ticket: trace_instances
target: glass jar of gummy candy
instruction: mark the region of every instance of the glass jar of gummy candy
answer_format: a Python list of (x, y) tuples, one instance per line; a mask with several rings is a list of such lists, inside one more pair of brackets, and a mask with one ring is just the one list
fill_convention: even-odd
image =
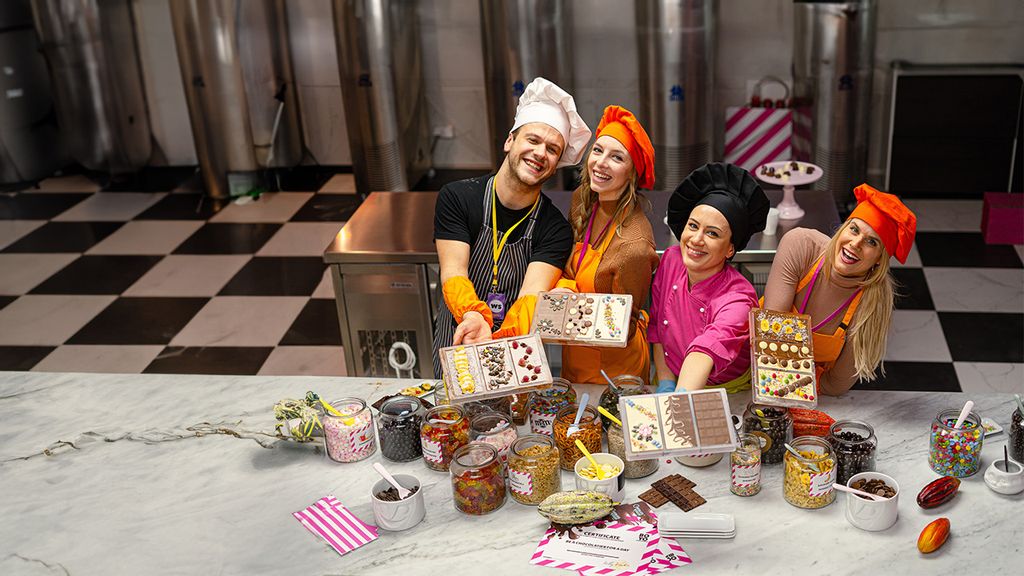
[(461, 512), (471, 515), (485, 515), (501, 507), (506, 501), (506, 489), (501, 460), (496, 449), (487, 443), (472, 442), (457, 449), (450, 465), (450, 473), (453, 491), (454, 507)]

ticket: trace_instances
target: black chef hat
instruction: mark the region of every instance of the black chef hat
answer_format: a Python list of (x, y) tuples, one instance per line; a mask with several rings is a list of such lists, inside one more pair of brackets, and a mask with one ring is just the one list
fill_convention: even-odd
[(730, 225), (733, 245), (737, 252), (743, 250), (753, 234), (764, 230), (770, 204), (767, 196), (749, 172), (735, 165), (722, 163), (709, 163), (693, 171), (675, 190), (669, 200), (667, 219), (669, 226), (678, 239), (693, 209), (702, 204), (712, 206), (722, 213)]

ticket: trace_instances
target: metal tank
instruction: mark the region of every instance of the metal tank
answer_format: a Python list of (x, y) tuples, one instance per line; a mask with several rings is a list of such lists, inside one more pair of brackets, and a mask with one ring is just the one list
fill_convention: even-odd
[(64, 155), (55, 119), (50, 83), (44, 58), (40, 52), (28, 0), (0, 1), (0, 98), (0, 185), (26, 185), (49, 176), (63, 163)]
[(373, 191), (408, 191), (430, 168), (430, 128), (426, 103), (416, 3), (397, 0), (334, 0), (334, 19), (340, 79), (357, 191), (364, 197)]
[(147, 106), (135, 37), (135, 28), (130, 0), (84, 0), (72, 2), (59, 0), (32, 0), (35, 25), (50, 72), (59, 125), (71, 156), (86, 168), (116, 174), (135, 172), (148, 163), (152, 148)]
[(853, 188), (867, 180), (867, 152), (875, 45), (877, 8), (874, 0), (839, 2), (798, 0), (794, 2), (794, 45), (792, 71), (794, 84), (794, 127), (793, 148), (796, 159), (813, 162), (823, 169), (824, 176), (814, 184), (814, 189), (833, 191), (838, 204), (851, 199)]
[(716, 24), (716, 3), (712, 0), (637, 0), (636, 5), (636, 23), (638, 31), (639, 70), (642, 120), (651, 136), (655, 151), (656, 189), (673, 189), (692, 171), (710, 160), (713, 146), (713, 110), (712, 106)]
[(244, 193), (257, 184), (256, 171), (267, 168), (291, 167), (301, 161), (303, 149), (298, 103), (288, 42), (286, 13), (283, 0), (171, 0), (170, 5), (174, 33), (195, 145), (207, 195), (220, 199)]
[(564, 0), (480, 0), (480, 7), (489, 131), (491, 138), (491, 156), (494, 169), (498, 168), (505, 157), (504, 144), (513, 125), (518, 101), (526, 86), (536, 77), (543, 77), (557, 84), (571, 94), (573, 90), (573, 67), (571, 2)]

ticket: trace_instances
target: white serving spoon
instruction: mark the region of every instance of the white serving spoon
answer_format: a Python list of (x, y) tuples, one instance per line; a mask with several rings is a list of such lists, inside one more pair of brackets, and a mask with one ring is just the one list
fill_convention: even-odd
[(385, 469), (383, 465), (378, 462), (373, 464), (373, 468), (390, 484), (396, 489), (400, 500), (403, 500), (408, 497), (412, 492), (400, 485), (396, 479)]
[(885, 501), (887, 498), (860, 490), (852, 488), (842, 484), (834, 483), (833, 488), (837, 490), (865, 497), (877, 501)]

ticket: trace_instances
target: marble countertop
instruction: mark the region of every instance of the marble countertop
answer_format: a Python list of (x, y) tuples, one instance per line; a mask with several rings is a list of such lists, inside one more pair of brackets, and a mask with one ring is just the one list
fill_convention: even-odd
[[(468, 517), (454, 511), (447, 474), (427, 470), (421, 461), (387, 465), (393, 472), (415, 474), (425, 486), (426, 520), (407, 532), (381, 532), (380, 539), (342, 557), (302, 527), (290, 514), (331, 493), (358, 516), (372, 524), (369, 489), (378, 478), (370, 466), (381, 454), (358, 463), (340, 465), (327, 459), (320, 444), (297, 444), (274, 439), (272, 405), (283, 397), (300, 397), (312, 389), (329, 399), (354, 395), (372, 400), (406, 385), (409, 381), (350, 378), (0, 373), (0, 574), (403, 574), (470, 573), (482, 569), (491, 574), (566, 573), (527, 564), (547, 522), (532, 509), (509, 500), (501, 510), (484, 517)], [(632, 501), (656, 479), (675, 472), (691, 478), (708, 503), (697, 510), (735, 514), (738, 534), (734, 540), (680, 540), (694, 562), (677, 573), (872, 573), (939, 574), (978, 569), (997, 574), (1011, 573), (1024, 555), (1024, 495), (1002, 496), (987, 489), (980, 473), (963, 481), (959, 495), (948, 505), (926, 512), (913, 501), (920, 488), (938, 476), (927, 467), (928, 426), (939, 409), (962, 406), (967, 397), (961, 393), (862, 392), (823, 400), (821, 407), (837, 419), (855, 417), (873, 424), (880, 444), (876, 470), (894, 476), (902, 487), (897, 525), (881, 533), (862, 532), (845, 521), (845, 494), (823, 510), (800, 510), (782, 500), (782, 465), (765, 467), (762, 493), (745, 499), (729, 493), (727, 459), (704, 470), (663, 463), (658, 474), (626, 483), (626, 501)], [(916, 538), (925, 524), (942, 515), (952, 523), (950, 539), (940, 551), (925, 557), (916, 551)], [(972, 395), (977, 411), (1006, 427), (1012, 410), (1011, 394)], [(985, 439), (983, 471), (1003, 450), (1006, 432)], [(563, 472), (563, 487), (573, 487), (572, 475)]]

